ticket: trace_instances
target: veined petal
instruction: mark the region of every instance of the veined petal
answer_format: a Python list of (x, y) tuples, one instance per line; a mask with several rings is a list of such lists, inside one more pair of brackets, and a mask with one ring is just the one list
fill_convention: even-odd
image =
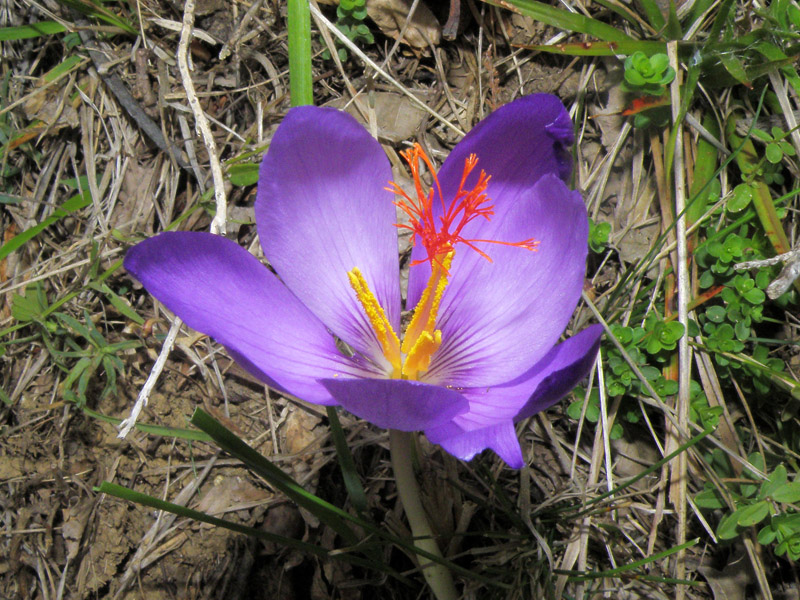
[[(568, 149), (573, 140), (573, 125), (561, 101), (555, 96), (548, 94), (533, 94), (516, 100), (498, 109), (477, 125), (456, 145), (442, 166), (439, 177), (445, 201), (449, 201), (458, 189), (466, 160), (470, 154), (476, 154), (478, 161), (477, 166), (466, 182), (465, 189), (472, 189), (482, 170), (492, 177), (487, 192), (494, 205), (495, 213), (490, 224), (502, 219), (508, 204), (519, 200), (519, 189), (531, 189), (537, 181), (546, 175), (555, 175), (565, 181), (569, 176), (572, 162)], [(418, 301), (430, 273), (429, 266), (424, 264), (410, 270), (408, 291), (408, 305), (413, 306)], [(481, 230), (473, 228), (463, 237), (517, 242), (523, 239), (506, 239), (495, 237), (491, 229)], [(417, 244), (412, 253), (412, 260), (425, 259), (425, 250)], [(480, 247), (494, 258), (495, 245), (485, 244)], [(441, 207), (434, 203), (434, 212), (437, 220), (441, 214)], [(480, 219), (475, 225), (487, 223)], [(469, 251), (462, 248), (461, 255)]]
[(596, 359), (603, 330), (601, 325), (595, 323), (557, 346), (541, 361), (535, 366), (535, 373), (528, 373), (530, 379), (519, 381), (516, 385), (528, 389), (535, 384), (535, 390), (515, 417), (517, 421), (529, 417), (554, 405), (587, 376)]
[(394, 379), (355, 379), (337, 378), (323, 380), (322, 384), (326, 387), (336, 402), (353, 414), (380, 427), (408, 431), (415, 431), (438, 426), (448, 422), (458, 415), (468, 410), (468, 402), (460, 393), (443, 387), (429, 385), (417, 381)]
[(380, 145), (350, 115), (334, 109), (309, 106), (291, 109), (276, 132), (261, 166), (255, 211), (260, 240), (266, 257), (290, 290), (338, 336), (363, 353), (372, 356), (381, 355), (374, 333), (349, 283), (347, 273), (357, 266), (394, 327), (398, 329), (400, 316), (399, 268), (395, 209), (392, 203), (392, 194), (384, 189), (391, 178), (390, 164)]
[(511, 419), (507, 419), (495, 425), (479, 429), (468, 431), (461, 430), (452, 423), (436, 428), (425, 430), (425, 434), (431, 442), (441, 445), (447, 452), (463, 460), (470, 460), (477, 454), (488, 448), (493, 450), (512, 468), (518, 469), (522, 467), (524, 462), (520, 445), (516, 435), (514, 424)]
[(586, 210), (579, 194), (567, 189), (564, 183), (554, 175), (545, 175), (531, 188), (517, 190), (517, 198), (508, 198), (505, 216), (491, 221), (492, 239), (511, 240), (534, 238), (540, 242), (537, 251), (498, 245), (489, 248), (492, 263), (466, 247), (457, 251), (451, 268), (450, 281), (442, 299), (437, 326), (442, 332), (442, 345), (434, 356), (425, 380), (433, 383), (464, 387), (490, 386), (508, 382), (531, 368), (553, 347), (569, 321), (579, 299), (584, 279), (588, 232)]
[[(497, 386), (461, 390), (471, 405), (469, 411), (454, 418), (452, 422), (426, 433), (430, 440), (441, 445), (450, 452), (461, 458), (470, 457), (484, 449), (500, 447), (507, 453), (512, 446), (507, 439), (508, 425), (546, 409), (553, 405), (578, 384), (588, 373), (594, 363), (603, 329), (600, 325), (592, 325), (555, 347), (531, 369), (513, 382)], [(512, 461), (501, 454), (502, 458), (513, 468)], [(450, 449), (455, 449), (463, 454), (457, 454)]]
[(169, 232), (144, 241), (130, 249), (125, 258), (125, 268), (141, 282), (147, 290), (191, 327), (212, 337), (232, 351), (233, 358), (244, 358), (243, 366), (256, 375), (263, 374), (271, 385), (314, 403), (334, 404), (329, 392), (316, 380), (332, 377), (365, 375), (366, 373), (340, 354), (331, 335), (323, 324), (260, 262), (237, 244), (217, 235), (193, 232)]

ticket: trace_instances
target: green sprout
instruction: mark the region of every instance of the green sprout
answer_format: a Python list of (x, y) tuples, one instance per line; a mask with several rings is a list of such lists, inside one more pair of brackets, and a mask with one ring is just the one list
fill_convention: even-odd
[[(374, 36), (364, 22), (367, 16), (366, 0), (340, 0), (337, 10), (337, 27), (343, 33), (354, 43), (374, 44)], [(347, 51), (343, 48), (338, 48), (337, 53), (341, 61), (347, 60), (348, 56)], [(330, 52), (326, 50), (322, 55), (325, 60), (330, 59)]]
[(626, 59), (624, 66), (625, 87), (627, 91), (655, 96), (662, 96), (666, 90), (666, 85), (672, 82), (675, 77), (675, 71), (669, 64), (669, 60), (666, 54), (658, 53), (648, 58), (643, 52), (637, 51)]

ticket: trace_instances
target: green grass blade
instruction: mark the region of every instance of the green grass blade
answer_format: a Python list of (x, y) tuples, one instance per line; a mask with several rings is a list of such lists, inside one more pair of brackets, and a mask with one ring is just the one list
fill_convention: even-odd
[[(753, 143), (750, 138), (741, 139), (736, 133), (736, 115), (731, 115), (726, 126), (726, 135), (731, 146), (742, 145), (742, 152), (736, 156), (736, 161), (744, 177), (753, 176), (751, 183), (753, 188), (753, 205), (760, 220), (765, 233), (777, 254), (787, 253), (791, 248), (778, 215), (768, 186), (757, 175), (760, 159)], [(796, 281), (796, 287), (800, 289), (800, 281)]]
[(364, 513), (367, 509), (367, 498), (352, 455), (338, 417), (336, 407), (328, 406), (326, 409), (330, 424), (331, 433), (336, 450), (339, 464), (348, 494), (353, 505), (360, 514)]
[(102, 293), (115, 308), (123, 315), (132, 321), (140, 325), (144, 324), (144, 319), (136, 313), (127, 300), (118, 295), (104, 283), (90, 282), (88, 286), (98, 292)]
[[(644, 470), (630, 478), (612, 490), (599, 495), (579, 505), (574, 505), (550, 510), (557, 513), (569, 513), (561, 518), (578, 519), (592, 511), (591, 506), (617, 494), (624, 490), (643, 478), (659, 470), (666, 464), (679, 455), (700, 442), (712, 433), (710, 429), (702, 432), (684, 443), (675, 450)], [(570, 513), (574, 509), (582, 509), (576, 513)]]
[(329, 551), (321, 547), (294, 539), (270, 533), (260, 529), (256, 529), (208, 515), (202, 512), (156, 498), (104, 480), (96, 491), (151, 508), (161, 510), (200, 522), (206, 523), (282, 545), (297, 550), (325, 558), (331, 558)]
[[(206, 434), (200, 431), (193, 429), (174, 428), (137, 422), (134, 428), (147, 434), (180, 439), (191, 441), (206, 442), (211, 443), (213, 440)], [(113, 425), (118, 426), (122, 423), (123, 419), (109, 416), (93, 410), (83, 405), (82, 409), (85, 414), (93, 418)]]
[(723, 0), (719, 7), (718, 12), (708, 36), (708, 43), (713, 44), (719, 40), (733, 5), (733, 0)]
[[(261, 476), (299, 505), (315, 514), (320, 520), (327, 523), (336, 531), (348, 521), (362, 528), (368, 533), (446, 567), (461, 576), (495, 587), (507, 589), (508, 586), (489, 577), (462, 567), (448, 560), (434, 555), (415, 545), (386, 532), (383, 528), (363, 518), (352, 515), (308, 492), (282, 471), (198, 407), (190, 420), (193, 424), (211, 436), (214, 442), (230, 454), (241, 460), (250, 469)], [(346, 528), (347, 536), (354, 536), (352, 530)], [(364, 545), (358, 545), (359, 550), (365, 550)], [(337, 523), (335, 528), (332, 523)]]
[(669, 40), (678, 40), (682, 39), (683, 35), (679, 19), (677, 13), (675, 1), (670, 1), (669, 6), (669, 11), (667, 23), (665, 31)]
[(137, 35), (139, 32), (135, 24), (122, 18), (96, 0), (60, 0), (60, 2), (76, 10), (89, 17), (99, 20), (133, 35)]
[(689, 18), (687, 21), (690, 27), (699, 19), (706, 17), (706, 13), (714, 3), (714, 0), (696, 0), (691, 10)]
[(625, 41), (595, 42), (577, 42), (549, 45), (524, 45), (520, 47), (537, 51), (574, 56), (605, 56), (630, 55), (639, 50), (649, 56), (659, 53), (666, 53), (666, 43), (655, 41), (627, 40)]
[(633, 11), (623, 4), (615, 1), (603, 0), (597, 0), (598, 4), (602, 5), (609, 10), (615, 13), (627, 21), (632, 27), (639, 29), (641, 28), (641, 23), (638, 19), (638, 17)]
[(0, 247), (0, 260), (6, 257), (12, 252), (18, 249), (28, 241), (36, 236), (49, 226), (70, 214), (91, 204), (92, 200), (88, 190), (82, 194), (76, 195), (70, 198), (41, 223), (30, 228), (22, 232), (10, 239), (7, 243)]
[(533, 0), (483, 0), (485, 2), (511, 10), (530, 17), (559, 29), (588, 34), (605, 41), (631, 41), (631, 37), (611, 26), (581, 14), (568, 12), (562, 8), (558, 8)]
[[(661, 560), (681, 551), (694, 546), (700, 541), (698, 537), (692, 540), (633, 562), (609, 570), (594, 572), (568, 571), (556, 570), (553, 573), (570, 575), (571, 581), (587, 581), (593, 579), (597, 579), (615, 577), (622, 574)], [(688, 580), (679, 580), (680, 582), (694, 585), (698, 583)]]
[(640, 0), (641, 7), (647, 19), (647, 20), (656, 32), (660, 32), (665, 27), (666, 22), (660, 8), (659, 7), (655, 0)]
[(317, 556), (324, 560), (341, 560), (365, 568), (384, 573), (407, 585), (411, 585), (412, 581), (389, 567), (384, 563), (358, 557), (347, 551), (340, 550), (333, 552), (319, 546), (291, 538), (267, 532), (262, 529), (256, 529), (237, 523), (211, 516), (205, 513), (159, 499), (146, 494), (105, 481), (98, 487), (94, 488), (95, 491), (145, 506), (171, 513), (182, 517), (205, 523), (257, 538), (312, 555)]
[[(702, 218), (711, 199), (705, 190), (716, 176), (719, 157), (717, 148), (701, 136), (698, 140), (690, 197), (692, 201), (687, 205), (687, 225), (692, 225)], [(712, 114), (707, 114), (703, 119), (702, 124), (706, 130), (719, 139), (719, 128), (716, 120)], [(696, 241), (697, 237), (696, 231), (692, 236)]]
[(209, 435), (219, 447), (240, 460), (250, 469), (264, 478), (274, 487), (282, 492), (298, 505), (309, 511), (339, 534), (348, 545), (355, 545), (358, 541), (357, 536), (345, 521), (350, 517), (346, 512), (307, 491), (292, 478), (198, 407), (191, 418), (191, 423)]
[(310, 14), (308, 0), (288, 0), (288, 37), (291, 105), (296, 106), (313, 104), (312, 70), (311, 63), (311, 43)]
[(28, 25), (16, 27), (8, 27), (0, 28), (0, 42), (11, 41), (34, 38), (59, 33), (66, 31), (66, 27), (58, 22), (52, 21), (42, 21), (44, 22), (35, 23)]

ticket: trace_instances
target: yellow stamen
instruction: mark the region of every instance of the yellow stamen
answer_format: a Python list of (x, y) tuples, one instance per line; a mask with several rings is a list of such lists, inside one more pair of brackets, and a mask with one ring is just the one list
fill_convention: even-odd
[(401, 345), (382, 308), (368, 286), (359, 269), (355, 268), (348, 272), (349, 281), (371, 324), (385, 356), (391, 365), (393, 371), (390, 377), (416, 380), (429, 369), (432, 357), (442, 343), (441, 331), (435, 329), (436, 319), (444, 290), (448, 282), (448, 275), (454, 254), (452, 250), (432, 261), (432, 272), (406, 331)]
[(392, 378), (401, 377), (402, 362), (399, 339), (380, 304), (375, 296), (369, 288), (367, 282), (357, 267), (347, 273), (350, 284), (354, 291), (367, 316), (381, 346), (383, 353), (393, 368)]
[(429, 368), (432, 357), (441, 344), (442, 338), (441, 330), (436, 330), (432, 334), (426, 331), (419, 336), (410, 351), (406, 356), (402, 368), (402, 376), (404, 379), (417, 380), (420, 374), (426, 372)]
[(433, 328), (436, 323), (436, 315), (439, 311), (439, 307), (444, 289), (447, 285), (447, 277), (455, 254), (452, 250), (443, 256), (438, 256), (436, 260), (431, 261), (431, 275), (419, 301), (403, 338), (403, 345), (400, 350), (406, 355), (410, 354), (420, 336), (425, 332), (433, 335)]

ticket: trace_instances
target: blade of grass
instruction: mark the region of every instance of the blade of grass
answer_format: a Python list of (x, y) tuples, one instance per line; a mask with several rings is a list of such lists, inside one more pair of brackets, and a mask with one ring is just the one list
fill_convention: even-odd
[[(687, 208), (687, 218), (689, 226), (696, 223), (704, 214), (711, 198), (708, 193), (703, 192), (715, 177), (718, 161), (718, 150), (708, 141), (701, 136), (698, 141), (690, 196), (693, 200)], [(703, 127), (718, 139), (720, 131), (716, 119), (710, 114), (706, 114), (702, 122)], [(694, 242), (692, 246), (696, 246), (697, 232), (692, 235)]]
[[(791, 248), (780, 220), (775, 210), (775, 206), (768, 185), (754, 176), (751, 183), (755, 184), (753, 188), (753, 205), (760, 220), (765, 233), (777, 254), (787, 253)], [(736, 161), (744, 177), (748, 178), (755, 175), (760, 161), (758, 154), (751, 139), (739, 137), (736, 133), (736, 115), (731, 115), (726, 126), (726, 134), (731, 145), (742, 145), (742, 151), (736, 155)], [(800, 291), (800, 282), (796, 282), (796, 287)]]
[(630, 55), (639, 50), (648, 56), (659, 53), (666, 53), (666, 43), (655, 41), (628, 40), (622, 41), (574, 42), (550, 45), (520, 45), (520, 47), (536, 51), (573, 56), (605, 56)]
[[(214, 441), (205, 433), (192, 429), (175, 428), (156, 425), (138, 423), (134, 426), (138, 430), (148, 434), (164, 437), (176, 438), (191, 441), (206, 442), (210, 443)], [(83, 405), (82, 409), (84, 413), (93, 418), (113, 425), (117, 428), (123, 421), (123, 419), (109, 416), (93, 410)]]
[[(444, 566), (464, 577), (495, 587), (507, 589), (508, 586), (489, 577), (462, 567), (448, 560), (435, 555), (414, 544), (390, 534), (366, 519), (352, 515), (306, 491), (289, 476), (249, 446), (205, 412), (198, 407), (191, 418), (192, 424), (209, 434), (221, 448), (240, 460), (249, 468), (264, 478), (298, 504), (309, 510), (323, 521), (322, 514), (327, 518), (338, 520), (342, 524), (348, 521), (362, 528), (367, 532), (415, 554)], [(358, 549), (364, 549), (362, 544)], [(353, 531), (348, 529), (351, 536)]]
[(482, 0), (487, 3), (514, 11), (557, 28), (569, 31), (588, 34), (605, 41), (631, 41), (633, 38), (613, 27), (604, 23), (581, 14), (568, 12), (562, 8), (558, 8), (533, 0)]
[[(563, 571), (555, 570), (556, 573), (569, 575), (573, 581), (585, 581), (591, 579), (614, 577), (627, 572), (647, 565), (656, 562), (695, 545), (700, 541), (699, 537), (684, 543), (646, 557), (642, 559), (609, 570), (586, 573), (578, 571)], [(700, 583), (681, 579), (680, 582), (695, 585)]]
[(59, 0), (64, 4), (87, 16), (98, 20), (119, 28), (129, 34), (136, 35), (139, 33), (137, 26), (114, 13), (114, 12), (106, 8), (99, 3), (92, 0)]
[(65, 26), (60, 23), (53, 21), (44, 21), (22, 26), (0, 28), (0, 42), (11, 41), (34, 38), (47, 35), (52, 35), (57, 33), (61, 33), (67, 30)]
[(6, 257), (12, 252), (18, 249), (28, 241), (36, 236), (49, 226), (72, 213), (85, 207), (92, 203), (91, 197), (88, 189), (85, 193), (73, 196), (66, 201), (47, 218), (40, 223), (18, 234), (12, 238), (2, 246), (0, 246), (0, 260)]
[(660, 32), (665, 27), (666, 22), (659, 6), (655, 0), (640, 0), (641, 7), (650, 24), (656, 32)]
[[(580, 505), (574, 505), (556, 508), (543, 509), (540, 511), (543, 515), (545, 510), (555, 513), (568, 513), (569, 520), (576, 520), (588, 514), (594, 510), (590, 507), (608, 498), (618, 494), (625, 489), (631, 486), (643, 478), (659, 470), (666, 464), (683, 452), (694, 446), (711, 434), (713, 430), (707, 429), (679, 446), (679, 447), (652, 465), (628, 479), (611, 490), (581, 503)], [(577, 512), (573, 513), (569, 511), (577, 508), (582, 509)], [(534, 512), (532, 516), (537, 516), (537, 512)]]
[(339, 534), (349, 546), (358, 544), (358, 538), (345, 521), (349, 515), (337, 507), (308, 492), (292, 478), (198, 407), (191, 418), (191, 423), (209, 435), (220, 448), (244, 462), (246, 466), (265, 479), (274, 487), (282, 492), (294, 502), (303, 508), (309, 511)]
[(358, 473), (356, 469), (354, 460), (339, 420), (336, 407), (327, 406), (326, 409), (330, 425), (331, 434), (335, 445), (339, 464), (348, 494), (353, 505), (360, 515), (367, 510), (367, 498)]
[(316, 545), (250, 527), (208, 515), (181, 505), (168, 502), (119, 485), (104, 481), (95, 491), (109, 495), (138, 504), (171, 513), (186, 518), (224, 528), (239, 533), (260, 539), (320, 557), (324, 560), (340, 560), (369, 569), (377, 570), (393, 577), (406, 585), (413, 584), (410, 580), (382, 563), (363, 559), (343, 550), (331, 551)]
[(719, 7), (717, 15), (713, 23), (707, 39), (708, 43), (712, 44), (719, 41), (721, 35), (731, 9), (733, 5), (733, 0), (723, 0)]

